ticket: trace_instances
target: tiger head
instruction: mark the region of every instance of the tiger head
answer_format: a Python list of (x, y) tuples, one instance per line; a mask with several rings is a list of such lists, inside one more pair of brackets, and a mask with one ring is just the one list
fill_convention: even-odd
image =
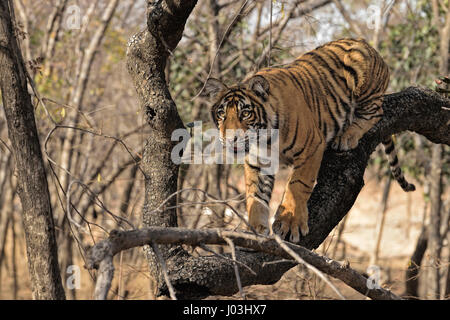
[(211, 111), (211, 116), (214, 123), (219, 131), (219, 138), (223, 145), (232, 145), (235, 153), (245, 148), (245, 153), (249, 151), (248, 135), (249, 131), (258, 132), (259, 129), (271, 129), (273, 126), (266, 111), (265, 104), (268, 103), (270, 92), (269, 83), (262, 75), (256, 75), (244, 82), (234, 86), (228, 87), (219, 80), (213, 78), (209, 78), (201, 95), (208, 98), (212, 102)]

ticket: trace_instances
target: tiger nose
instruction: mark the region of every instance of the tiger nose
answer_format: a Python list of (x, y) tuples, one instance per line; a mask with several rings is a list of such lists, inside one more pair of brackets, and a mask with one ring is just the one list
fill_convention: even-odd
[(230, 144), (232, 145), (236, 143), (239, 139), (239, 137), (235, 135), (231, 136), (227, 136), (221, 139), (221, 141), (222, 143), (227, 145)]

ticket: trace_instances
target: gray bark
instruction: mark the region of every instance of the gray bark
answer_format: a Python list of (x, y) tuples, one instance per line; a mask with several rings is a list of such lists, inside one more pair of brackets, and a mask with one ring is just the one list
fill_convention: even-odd
[(64, 299), (65, 295), (63, 290), (57, 256), (57, 247), (55, 238), (54, 227), (46, 174), (41, 152), (34, 116), (34, 109), (27, 88), (27, 77), (21, 52), (14, 34), (15, 22), (12, 0), (0, 2), (0, 84), (8, 127), (8, 132), (14, 155), (18, 179), (18, 191), (22, 205), (23, 226), (25, 231), (29, 271), (31, 280), (33, 296), (36, 299)]
[[(171, 133), (176, 129), (184, 127), (167, 87), (165, 76), (165, 67), (168, 56), (181, 39), (186, 21), (197, 1), (176, 1), (149, 1), (147, 8), (147, 28), (130, 39), (127, 51), (127, 67), (136, 88), (141, 105), (145, 113), (150, 132), (145, 147), (143, 160), (141, 164), (145, 180), (145, 201), (142, 216), (144, 226), (177, 226), (177, 219), (176, 210), (169, 210), (163, 214), (155, 213), (151, 210), (157, 207), (167, 198), (177, 190), (178, 166), (171, 161), (171, 151), (174, 145), (171, 139)], [(160, 267), (152, 249), (148, 246), (146, 251), (148, 259), (150, 271), (154, 278), (153, 288), (158, 289), (164, 282)], [(164, 260), (166, 260), (182, 251), (181, 247), (160, 245), (159, 250)], [(175, 197), (166, 204), (170, 206), (175, 205)]]

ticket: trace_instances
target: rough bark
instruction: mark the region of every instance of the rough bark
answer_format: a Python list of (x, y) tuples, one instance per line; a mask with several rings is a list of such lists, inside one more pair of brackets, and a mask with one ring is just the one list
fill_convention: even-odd
[[(165, 67), (168, 56), (181, 39), (186, 21), (197, 1), (187, 1), (175, 0), (173, 1), (148, 1), (147, 10), (147, 28), (131, 38), (128, 44), (127, 57), (127, 67), (137, 91), (141, 106), (145, 115), (150, 131), (145, 147), (144, 156), (141, 165), (145, 177), (145, 201), (142, 216), (144, 226), (177, 226), (176, 210), (169, 210), (163, 214), (152, 213), (152, 209), (158, 207), (163, 201), (177, 190), (178, 166), (171, 161), (171, 150), (175, 143), (170, 140), (173, 130), (184, 127), (167, 87), (165, 76)], [(148, 258), (150, 271), (154, 279), (153, 288), (159, 288), (164, 282), (157, 260), (151, 248), (147, 247), (146, 253)], [(167, 259), (181, 251), (181, 247), (167, 246), (158, 246), (163, 258)], [(174, 198), (166, 204), (170, 206), (175, 204)]]
[(34, 117), (34, 109), (27, 88), (27, 79), (23, 59), (15, 35), (14, 13), (12, 1), (0, 1), (0, 84), (8, 127), (8, 132), (14, 155), (18, 179), (18, 191), (21, 201), (23, 210), (22, 214), (27, 246), (28, 263), (34, 299), (64, 299), (65, 295), (62, 285), (57, 256), (57, 249), (54, 230), (54, 224), (46, 175)]

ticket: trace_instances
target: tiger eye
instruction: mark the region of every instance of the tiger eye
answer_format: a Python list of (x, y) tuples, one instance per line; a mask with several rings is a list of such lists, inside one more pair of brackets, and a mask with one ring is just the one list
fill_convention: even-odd
[(217, 109), (217, 115), (218, 117), (223, 118), (225, 115), (225, 111), (223, 109), (219, 109), (218, 111)]
[(243, 111), (241, 114), (242, 117), (245, 118), (249, 117), (251, 115), (250, 111)]

